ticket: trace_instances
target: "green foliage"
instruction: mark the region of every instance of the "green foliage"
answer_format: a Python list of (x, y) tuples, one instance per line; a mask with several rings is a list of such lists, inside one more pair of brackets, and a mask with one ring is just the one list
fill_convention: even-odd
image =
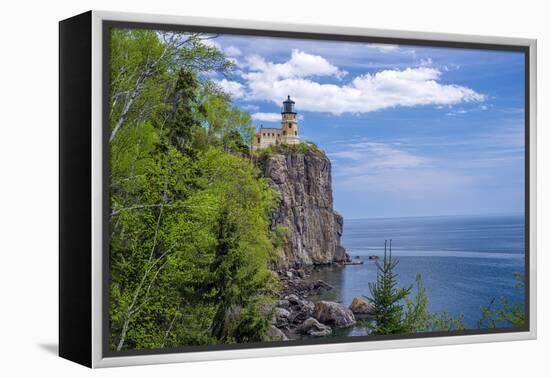
[(246, 156), (251, 125), (250, 116), (231, 105), (231, 99), (214, 86), (203, 73), (213, 70), (224, 72), (232, 66), (219, 51), (202, 43), (206, 37), (199, 34), (179, 34), (113, 29), (111, 42), (110, 153), (110, 237), (110, 347), (114, 350), (169, 347), (264, 340), (269, 324), (259, 309), (271, 302), (279, 284), (267, 267), (277, 250), (274, 236), (269, 230), (269, 213), (276, 202), (272, 191)]
[(393, 271), (398, 264), (398, 260), (393, 259), (391, 253), (391, 240), (388, 254), (387, 247), (387, 241), (385, 241), (384, 252), (384, 256), (381, 263), (376, 261), (377, 271), (377, 280), (373, 283), (369, 283), (369, 287), (371, 295), (369, 299), (375, 308), (374, 325), (372, 329), (372, 334), (395, 334), (406, 333), (408, 329), (403, 318), (404, 307), (403, 302), (408, 296), (413, 287), (403, 288), (397, 287), (397, 274)]
[[(254, 127), (249, 113), (243, 112), (237, 107), (230, 105), (227, 95), (214, 94), (208, 95), (202, 105), (205, 115), (204, 120), (208, 130), (208, 139), (212, 144), (216, 139), (221, 141), (226, 148), (237, 148), (237, 150), (246, 148), (246, 152), (248, 155), (250, 145), (254, 134)], [(232, 145), (227, 147), (226, 143), (230, 142), (235, 143), (238, 139), (238, 146)]]
[(454, 317), (448, 314), (448, 312), (444, 312), (440, 313), (432, 313), (427, 327), (422, 331), (454, 331), (461, 330), (465, 329), (464, 319), (464, 315), (460, 314), (458, 317)]
[(316, 156), (323, 157), (325, 156), (324, 152), (320, 149), (313, 143), (305, 142), (295, 144), (290, 144), (284, 143), (277, 145), (272, 145), (262, 149), (256, 150), (253, 152), (253, 156), (260, 159), (278, 154), (295, 153), (303, 153), (301, 154), (312, 153), (316, 155)]
[(413, 332), (429, 328), (431, 322), (431, 318), (428, 309), (428, 298), (426, 294), (426, 289), (423, 282), (421, 273), (417, 273), (415, 279), (416, 291), (414, 299), (407, 298), (406, 301), (404, 321), (403, 321), (405, 329), (409, 332)]
[(131, 126), (140, 121), (146, 121), (164, 123), (161, 114), (171, 102), (166, 100), (167, 87), (173, 86), (176, 81), (174, 75), (178, 72), (194, 73), (198, 74), (213, 71), (225, 73), (233, 69), (233, 63), (229, 60), (218, 50), (203, 43), (206, 37), (198, 33), (182, 33), (160, 32), (132, 29), (113, 29), (111, 33), (110, 46), (110, 113), (111, 135), (109, 139), (111, 144), (121, 128)]
[(397, 275), (394, 271), (399, 261), (391, 257), (391, 239), (388, 253), (387, 242), (385, 242), (384, 257), (381, 263), (377, 261), (377, 281), (368, 285), (372, 296), (368, 299), (375, 305), (374, 323), (369, 325), (372, 334), (379, 334), (383, 335), (435, 331), (448, 331), (464, 329), (464, 323), (463, 314), (455, 319), (447, 313), (433, 313), (429, 311), (428, 306), (429, 302), (421, 274), (417, 274), (415, 282), (415, 297), (410, 298), (413, 286), (403, 288), (397, 287)]
[[(494, 328), (506, 326), (521, 326), (525, 324), (526, 317), (525, 304), (522, 302), (512, 302), (508, 297), (501, 297), (499, 300), (493, 299), (489, 305), (481, 307), (481, 318), (478, 322), (478, 328)], [(514, 276), (516, 280), (515, 288), (519, 289), (523, 289), (525, 280), (524, 275), (517, 272)]]
[(238, 131), (232, 130), (224, 135), (222, 138), (222, 144), (225, 151), (230, 152), (242, 154), (244, 156), (248, 156), (250, 152), (248, 144), (245, 144), (241, 135)]

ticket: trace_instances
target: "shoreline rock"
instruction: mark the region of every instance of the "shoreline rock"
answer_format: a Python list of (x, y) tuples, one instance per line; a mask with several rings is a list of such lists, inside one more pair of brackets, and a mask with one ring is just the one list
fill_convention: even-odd
[(269, 333), (271, 339), (281, 339), (281, 332), (288, 339), (298, 339), (303, 336), (314, 337), (326, 337), (333, 334), (334, 329), (350, 327), (356, 324), (356, 320), (371, 316), (375, 307), (365, 299), (356, 296), (349, 306), (341, 303), (326, 301), (312, 301), (306, 298), (329, 292), (334, 287), (322, 280), (314, 281), (310, 279), (313, 270), (323, 268), (318, 265), (298, 268), (291, 268), (277, 271), (277, 274), (283, 285), (280, 298), (271, 308), (272, 317)]
[(283, 285), (282, 293), (283, 297), (292, 294), (302, 297), (308, 297), (325, 293), (333, 289), (331, 285), (321, 280), (313, 281), (306, 280), (311, 274), (312, 267), (306, 271), (303, 269), (297, 269), (299, 270), (291, 269), (278, 272), (279, 279), (282, 281)]
[(310, 317), (303, 322), (296, 330), (302, 334), (307, 335), (315, 337), (319, 337), (328, 336), (332, 334), (332, 329), (328, 326), (321, 323), (313, 317)]
[(352, 311), (344, 305), (340, 303), (325, 301), (315, 303), (313, 314), (313, 317), (323, 323), (331, 326), (335, 328), (345, 328), (356, 324), (356, 320)]
[(374, 315), (374, 306), (371, 302), (370, 304), (365, 298), (358, 297), (354, 297), (356, 298), (353, 298), (352, 302), (349, 307), (351, 311), (352, 311), (354, 315)]
[(267, 332), (269, 338), (273, 341), (285, 341), (289, 340), (289, 339), (284, 332), (279, 329), (275, 326), (274, 325), (270, 325)]

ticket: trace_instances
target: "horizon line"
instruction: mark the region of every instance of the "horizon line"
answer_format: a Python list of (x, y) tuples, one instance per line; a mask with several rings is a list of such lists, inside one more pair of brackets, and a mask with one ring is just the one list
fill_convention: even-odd
[(344, 220), (361, 220), (384, 219), (392, 219), (415, 218), (424, 218), (447, 217), (465, 217), (470, 216), (470, 217), (493, 216), (516, 216), (520, 215), (525, 217), (525, 212), (503, 212), (501, 213), (478, 213), (456, 214), (424, 215), (420, 215), (398, 216), (376, 216), (370, 217), (350, 218), (346, 218), (344, 215)]

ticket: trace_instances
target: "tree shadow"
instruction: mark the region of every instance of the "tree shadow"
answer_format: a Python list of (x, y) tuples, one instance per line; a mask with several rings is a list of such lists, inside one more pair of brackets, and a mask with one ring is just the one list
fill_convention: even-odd
[(39, 346), (38, 347), (45, 351), (49, 353), (57, 356), (59, 351), (59, 348), (57, 343), (41, 343), (37, 345)]

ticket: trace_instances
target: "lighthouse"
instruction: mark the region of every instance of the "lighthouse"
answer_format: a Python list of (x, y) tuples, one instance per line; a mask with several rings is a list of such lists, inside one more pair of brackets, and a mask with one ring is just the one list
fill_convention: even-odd
[(272, 145), (286, 144), (290, 145), (299, 144), (300, 142), (297, 120), (297, 114), (295, 110), (295, 102), (288, 95), (286, 100), (283, 103), (281, 114), (281, 128), (267, 128), (262, 126), (260, 129), (255, 135), (252, 147), (255, 150), (266, 148)]
[(282, 118), (281, 123), (282, 136), (282, 140), (288, 144), (299, 144), (299, 137), (297, 119), (297, 114), (295, 110), (295, 102), (290, 98), (289, 94), (286, 99), (283, 103), (283, 108), (281, 114)]

